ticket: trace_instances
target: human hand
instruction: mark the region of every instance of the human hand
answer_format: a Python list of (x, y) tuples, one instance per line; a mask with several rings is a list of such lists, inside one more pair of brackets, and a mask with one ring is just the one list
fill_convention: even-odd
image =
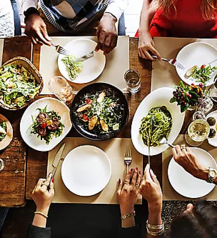
[(51, 42), (51, 38), (48, 35), (47, 31), (46, 26), (43, 20), (37, 13), (33, 13), (27, 17), (25, 27), (25, 34), (30, 37), (33, 43), (35, 44), (39, 43), (43, 43), (49, 46), (51, 45), (50, 40)]
[(115, 24), (117, 20), (115, 19), (117, 18), (113, 17), (110, 13), (104, 13), (104, 14), (100, 21), (98, 26), (97, 33), (98, 43), (95, 49), (96, 51), (100, 50), (104, 51), (104, 54), (107, 54), (115, 48), (117, 44), (117, 39), (118, 37), (116, 28)]
[(184, 168), (187, 172), (191, 174), (195, 177), (200, 179), (207, 180), (208, 178), (208, 168), (205, 168), (196, 157), (189, 147), (188, 147), (181, 149), (179, 145), (176, 145), (172, 150), (173, 156), (175, 161)]
[(134, 170), (131, 169), (128, 173), (125, 178), (124, 185), (122, 180), (119, 180), (119, 186), (117, 191), (117, 195), (118, 201), (120, 205), (121, 214), (122, 216), (133, 212), (134, 210), (134, 204), (136, 203), (138, 195), (140, 183), (141, 183), (141, 174), (140, 170), (138, 173), (138, 168), (137, 168)]
[[(39, 179), (32, 193), (32, 197), (36, 205), (37, 209), (37, 211), (44, 212), (42, 213), (47, 214), (52, 200), (54, 195), (54, 187), (53, 178), (52, 181), (51, 178), (52, 174), (49, 174), (47, 178), (48, 179)], [(48, 184), (50, 183), (50, 185)]]
[(144, 32), (140, 31), (139, 34), (138, 52), (139, 56), (140, 57), (145, 59), (154, 60), (154, 58), (150, 55), (156, 55), (160, 61), (161, 59), (161, 57), (158, 51), (155, 49), (153, 40), (149, 32)]
[(144, 171), (144, 175), (143, 179), (141, 183), (140, 189), (139, 191), (143, 198), (147, 200), (148, 204), (149, 211), (157, 212), (161, 212), (162, 208), (162, 193), (161, 189), (160, 184), (152, 170), (151, 171), (148, 163)]

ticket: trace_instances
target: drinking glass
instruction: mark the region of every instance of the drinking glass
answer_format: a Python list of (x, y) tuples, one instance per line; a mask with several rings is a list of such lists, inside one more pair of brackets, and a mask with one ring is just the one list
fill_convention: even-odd
[(214, 102), (217, 102), (217, 75), (214, 79), (214, 83), (211, 87), (210, 85), (209, 91), (209, 95)]
[(51, 92), (62, 101), (68, 105), (71, 104), (74, 97), (72, 88), (64, 78), (60, 76), (56, 76), (52, 78), (51, 78), (48, 84), (48, 87)]
[(140, 75), (139, 74), (136, 70), (130, 69), (126, 71), (124, 75), (124, 78), (126, 82), (128, 91), (132, 93), (132, 94), (134, 93), (138, 93), (136, 92), (140, 91), (141, 87)]
[(192, 121), (188, 128), (188, 131), (186, 135), (185, 136), (186, 141), (189, 145), (194, 146), (198, 146), (202, 144), (208, 137), (210, 131), (210, 127), (206, 120), (202, 119), (197, 119), (193, 121)]
[(197, 111), (201, 111), (205, 114), (207, 114), (213, 107), (213, 102), (209, 96), (205, 96), (203, 97), (198, 99), (197, 107)]

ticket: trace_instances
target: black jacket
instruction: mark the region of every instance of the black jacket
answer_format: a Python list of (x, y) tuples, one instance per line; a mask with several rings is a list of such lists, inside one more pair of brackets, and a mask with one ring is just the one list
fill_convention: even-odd
[[(31, 225), (30, 225), (28, 230), (26, 238), (51, 238), (51, 228), (42, 228)], [(138, 227), (133, 227), (131, 228), (121, 228), (119, 234), (119, 238), (134, 238), (138, 237)]]

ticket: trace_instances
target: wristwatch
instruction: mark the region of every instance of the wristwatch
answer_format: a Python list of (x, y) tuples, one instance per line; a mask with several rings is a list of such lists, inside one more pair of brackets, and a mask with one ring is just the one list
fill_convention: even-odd
[(213, 183), (217, 176), (217, 170), (209, 167), (208, 170), (208, 178), (207, 182), (212, 183)]

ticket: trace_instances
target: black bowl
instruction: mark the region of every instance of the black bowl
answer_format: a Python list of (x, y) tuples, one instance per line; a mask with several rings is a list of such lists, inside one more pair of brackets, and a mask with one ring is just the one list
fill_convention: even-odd
[[(112, 85), (105, 83), (95, 83), (87, 86), (83, 88), (78, 92), (73, 101), (71, 107), (71, 120), (74, 127), (78, 132), (80, 134), (84, 137), (91, 140), (100, 141), (109, 139), (116, 136), (124, 127), (128, 121), (129, 113), (128, 103), (126, 98), (125, 96), (119, 89)], [(81, 103), (84, 99), (84, 95), (88, 94), (89, 93), (93, 94), (100, 91), (104, 90), (111, 93), (112, 93), (115, 97), (119, 99), (119, 103), (122, 110), (121, 109), (122, 116), (119, 123), (119, 130), (113, 131), (103, 134), (102, 134), (96, 130), (92, 131), (90, 131), (86, 128), (85, 127), (83, 122), (79, 118), (77, 114), (77, 110), (81, 104)]]

